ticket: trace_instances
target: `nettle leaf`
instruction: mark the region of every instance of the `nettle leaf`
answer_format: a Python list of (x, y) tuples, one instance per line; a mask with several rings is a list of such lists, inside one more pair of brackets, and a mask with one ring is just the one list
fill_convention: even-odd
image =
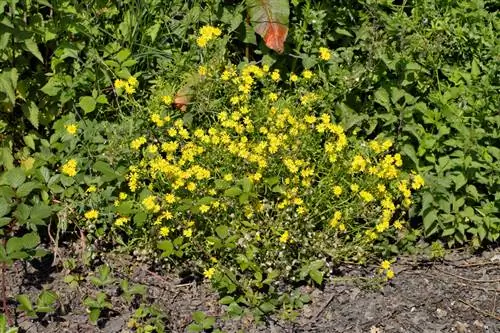
[(27, 50), (31, 53), (39, 60), (43, 63), (44, 61), (42, 56), (39, 50), (37, 43), (32, 39), (26, 39), (24, 42)]
[(288, 0), (247, 0), (248, 12), (255, 31), (258, 34), (264, 39), (266, 46), (279, 53), (283, 53), (284, 49), (284, 45), (288, 32), (288, 22), (290, 10)]

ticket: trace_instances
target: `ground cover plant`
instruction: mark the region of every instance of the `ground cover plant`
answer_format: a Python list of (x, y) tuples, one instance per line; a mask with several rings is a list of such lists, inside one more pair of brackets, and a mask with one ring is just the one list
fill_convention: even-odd
[[(345, 261), (378, 265), (377, 278), (385, 282), (394, 276), (390, 263), (394, 256), (414, 250), (417, 239), (434, 240), (434, 252), (463, 243), (477, 248), (496, 242), (500, 234), (499, 201), (499, 139), (498, 12), (492, 1), (425, 1), (401, 4), (384, 1), (327, 2), (310, 0), (225, 2), (221, 1), (129, 1), (114, 4), (98, 1), (75, 3), (64, 1), (0, 1), (0, 230), (3, 242), (0, 251), (3, 273), (15, 261), (58, 255), (58, 243), (85, 241), (88, 251), (83, 263), (93, 270), (105, 251), (129, 252), (159, 268), (178, 271), (186, 268), (191, 279), (211, 281), (231, 315), (251, 313), (258, 318), (278, 310), (300, 308), (309, 298), (292, 290), (305, 282), (319, 287), (336, 266)], [(109, 305), (105, 293), (86, 297), (94, 323)], [(213, 319), (197, 312), (191, 330), (210, 329)], [(21, 294), (16, 300), (32, 315), (37, 309)], [(8, 308), (4, 291), (4, 312)]]

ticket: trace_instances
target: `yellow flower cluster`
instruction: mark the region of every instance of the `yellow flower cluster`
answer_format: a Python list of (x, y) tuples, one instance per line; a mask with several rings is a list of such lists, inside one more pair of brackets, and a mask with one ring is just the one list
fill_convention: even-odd
[(197, 39), (197, 45), (202, 48), (206, 47), (207, 44), (212, 40), (218, 37), (222, 34), (222, 32), (219, 28), (208, 25), (204, 26), (204, 27), (200, 28), (199, 32), (200, 36)]
[(394, 272), (391, 268), (391, 263), (387, 260), (383, 260), (380, 266), (380, 271), (385, 273), (387, 279), (391, 279), (394, 278)]
[(124, 90), (128, 95), (135, 93), (137, 87), (139, 82), (138, 81), (134, 76), (130, 76), (127, 80), (116, 79), (114, 83), (114, 86), (116, 90)]
[(319, 56), (322, 60), (326, 61), (330, 60), (331, 56), (331, 51), (327, 48), (324, 47), (320, 47), (319, 52)]
[(97, 219), (99, 215), (99, 213), (98, 211), (93, 209), (88, 211), (84, 214), (85, 218), (90, 220), (91, 219)]
[(74, 177), (77, 173), (77, 161), (74, 159), (69, 159), (61, 168), (61, 172), (71, 177)]
[[(405, 206), (411, 202), (411, 189), (416, 190), (424, 185), (424, 179), (414, 174), (409, 182), (400, 170), (402, 159), (400, 155), (389, 153), (393, 143), (389, 140), (368, 142), (368, 147), (363, 143), (349, 142), (343, 129), (330, 112), (321, 110), (320, 93), (309, 88), (314, 82), (314, 73), (306, 69), (300, 77), (293, 73), (289, 81), (296, 82), (297, 92), (289, 96), (275, 83), (281, 79), (279, 71), (251, 64), (239, 67), (228, 66), (218, 73), (211, 72), (214, 66), (199, 67), (199, 74), (206, 76), (206, 84), (215, 85), (226, 93), (225, 105), (208, 122), (198, 118), (188, 123), (174, 110), (163, 105), (172, 102), (170, 97), (163, 96), (164, 90), (160, 90), (150, 111), (149, 118), (154, 135), (137, 137), (129, 143), (134, 156), (141, 158), (129, 168), (127, 179), (130, 192), (149, 193), (141, 197), (140, 205), (151, 220), (151, 226), (158, 237), (179, 238), (189, 242), (186, 238), (200, 239), (215, 220), (219, 225), (229, 218), (255, 225), (276, 216), (271, 227), (253, 234), (252, 239), (259, 242), (268, 237), (283, 250), (283, 244), (291, 243), (291, 232), (295, 241), (304, 236), (299, 222), (319, 221), (318, 214), (326, 221), (321, 232), (334, 233), (359, 233), (363, 242), (372, 242), (393, 226), (393, 230), (402, 228), (401, 216), (395, 216), (403, 207), (400, 202), (406, 199)], [(214, 272), (207, 267), (205, 276), (210, 279)], [(369, 222), (360, 225), (358, 221), (361, 215)], [(205, 239), (206, 246), (213, 246), (216, 241)], [(121, 220), (114, 225), (125, 225), (126, 220)]]

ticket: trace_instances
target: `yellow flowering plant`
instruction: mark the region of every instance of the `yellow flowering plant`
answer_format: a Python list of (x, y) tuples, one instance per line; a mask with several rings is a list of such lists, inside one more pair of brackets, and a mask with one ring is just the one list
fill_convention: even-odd
[(323, 101), (324, 91), (313, 67), (292, 80), (282, 80), (279, 71), (255, 64), (227, 65), (214, 60), (197, 65), (194, 70), (202, 76), (192, 82), (189, 107), (185, 111), (176, 109), (172, 104), (172, 78), (157, 78), (149, 103), (134, 116), (140, 119), (121, 159), (128, 163), (125, 181), (116, 196), (127, 200), (117, 200), (111, 230), (122, 239), (142, 239), (141, 245), (154, 244), (159, 256), (171, 264), (191, 263), (199, 267), (198, 273), (211, 281), (222, 293), (231, 294), (243, 288), (252, 288), (254, 297), (246, 300), (255, 307), (266, 300), (273, 291), (266, 295), (259, 291), (263, 285), (271, 286), (275, 280), (310, 280), (321, 285), (328, 261), (339, 262), (346, 259), (362, 262), (376, 259), (381, 245), (389, 239), (403, 239), (406, 228), (405, 220), (414, 192), (424, 185), (419, 175), (409, 175), (402, 170), (402, 160), (389, 139), (375, 139), (367, 142), (348, 133)]

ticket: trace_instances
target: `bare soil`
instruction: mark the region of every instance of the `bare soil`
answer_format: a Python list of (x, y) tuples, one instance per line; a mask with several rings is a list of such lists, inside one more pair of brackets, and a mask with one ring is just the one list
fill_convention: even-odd
[[(326, 282), (322, 290), (303, 286), (302, 291), (310, 294), (312, 302), (299, 311), (295, 320), (283, 320), (277, 315), (267, 318), (264, 322), (256, 323), (249, 318), (224, 319), (224, 308), (218, 302), (218, 296), (206, 282), (182, 279), (177, 274), (153, 272), (147, 265), (137, 262), (126, 256), (110, 256), (104, 261), (112, 267), (115, 278), (126, 278), (131, 282), (145, 284), (148, 288), (148, 301), (157, 305), (166, 315), (166, 327), (169, 332), (186, 332), (193, 312), (199, 310), (218, 318), (218, 326), (225, 332), (281, 332), (285, 333), (314, 332), (367, 332), (371, 333), (394, 332), (424, 333), (439, 332), (500, 332), (500, 249), (484, 251), (481, 255), (473, 255), (463, 252), (454, 252), (446, 255), (444, 261), (431, 262), (422, 257), (402, 257), (393, 265), (396, 277), (382, 287), (369, 283), (378, 268), (347, 265), (338, 268), (338, 272)], [(23, 265), (17, 262), (7, 274), (9, 303), (12, 317), (24, 333), (75, 332), (96, 332), (113, 333), (130, 332), (126, 324), (135, 310), (121, 298), (116, 287), (107, 290), (113, 304), (113, 311), (109, 311), (97, 326), (90, 324), (86, 310), (82, 304), (84, 298), (95, 293), (99, 289), (84, 279), (77, 288), (72, 288), (62, 280), (66, 274), (59, 266), (51, 268), (50, 263), (39, 265)], [(60, 297), (56, 313), (34, 320), (26, 317), (16, 309), (15, 295), (22, 293), (34, 296), (45, 288), (55, 291)]]

